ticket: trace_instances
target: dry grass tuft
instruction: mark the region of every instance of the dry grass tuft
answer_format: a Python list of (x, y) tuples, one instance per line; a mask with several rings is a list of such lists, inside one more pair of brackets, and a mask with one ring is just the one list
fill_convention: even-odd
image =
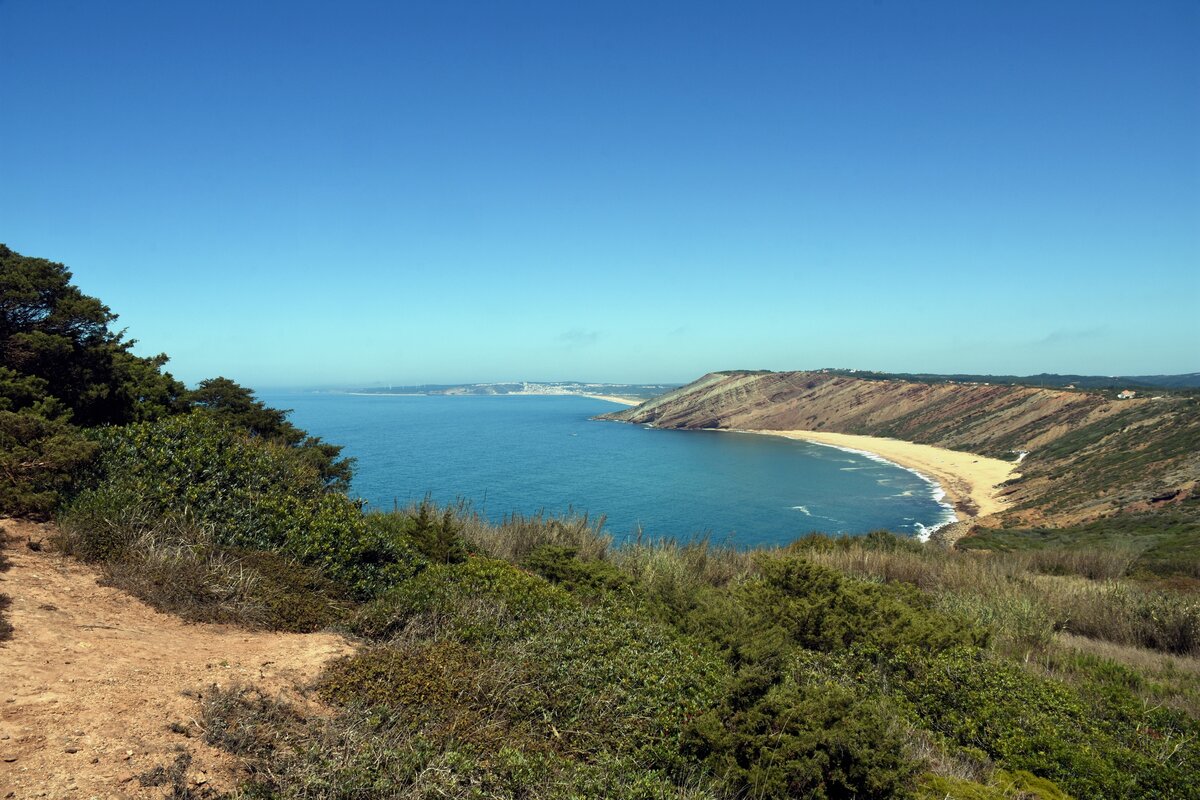
[(803, 555), (815, 562), (868, 580), (908, 582), (932, 594), (938, 608), (977, 621), (994, 631), (999, 649), (1026, 661), (1044, 651), (1058, 631), (1065, 631), (1121, 645), (1149, 648), (1178, 655), (1200, 655), (1200, 602), (1193, 596), (1123, 577), (1133, 560), (1128, 552), (1093, 551), (1052, 551), (1016, 552), (947, 551), (931, 548), (894, 550), (874, 549), (852, 541), (842, 546), (806, 548)]
[(486, 521), (477, 514), (460, 511), (457, 520), (462, 526), (461, 535), (472, 551), (512, 563), (521, 563), (538, 548), (547, 545), (573, 548), (580, 560), (606, 560), (613, 546), (613, 538), (603, 531), (605, 517), (593, 519), (586, 515), (548, 516), (541, 512), (528, 516), (515, 513), (507, 517), (498, 525)]
[(105, 583), (133, 594), (156, 608), (194, 622), (232, 623), (251, 628), (309, 632), (325, 628), (341, 616), (344, 606), (340, 590), (316, 572), (279, 553), (267, 551), (242, 551), (220, 547), (211, 529), (185, 517), (161, 517), (152, 523), (111, 527), (100, 531), (65, 525), (56, 543), (65, 553), (86, 556), (102, 552)]

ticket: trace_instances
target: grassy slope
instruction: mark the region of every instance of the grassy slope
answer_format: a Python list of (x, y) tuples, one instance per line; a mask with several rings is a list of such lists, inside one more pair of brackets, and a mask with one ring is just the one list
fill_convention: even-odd
[(986, 550), (1004, 552), (1039, 550), (1060, 548), (1079, 551), (1106, 550), (1130, 553), (1133, 569), (1160, 575), (1182, 575), (1200, 578), (1200, 520), (1194, 508), (1185, 506), (1183, 510), (1121, 516), (1060, 528), (1035, 527), (983, 528), (956, 543), (959, 550)]

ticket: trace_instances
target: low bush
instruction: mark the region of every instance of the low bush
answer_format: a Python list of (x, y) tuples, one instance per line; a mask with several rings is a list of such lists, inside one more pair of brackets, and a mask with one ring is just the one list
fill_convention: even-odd
[(831, 682), (804, 686), (791, 681), (771, 685), (766, 691), (747, 690), (746, 675), (742, 677), (721, 708), (702, 715), (686, 729), (685, 750), (696, 757), (706, 759), (715, 773), (724, 776), (732, 795), (764, 798), (893, 798), (906, 796), (918, 766), (905, 757), (902, 728), (878, 699), (864, 698), (848, 688)]
[(222, 424), (204, 412), (97, 432), (101, 450), (86, 489), (77, 493), (60, 518), (72, 552), (87, 560), (106, 561), (123, 558), (132, 543), (163, 520), (183, 517), (208, 530), (217, 547), (280, 551), (318, 569), (358, 598), (369, 597), (421, 570), (425, 562), (406, 539), (378, 518), (364, 517), (356, 503), (341, 493), (327, 491), (323, 477), (302, 452), (284, 445), (256, 438)]
[(414, 620), (420, 619), (443, 629), (464, 642), (525, 636), (536, 630), (545, 612), (574, 605), (576, 601), (566, 592), (535, 576), (522, 571), (505, 562), (476, 556), (460, 564), (434, 564), (411, 579), (391, 589), (363, 607), (352, 622), (352, 629), (360, 635), (375, 639), (385, 639), (399, 634)]
[[(349, 661), (334, 678), (341, 685), (366, 681), (380, 689), (342, 690), (337, 696), (347, 700), (358, 695), (407, 707), (419, 699), (429, 709), (450, 703), (431, 689), (413, 690), (435, 682), (421, 665), (436, 660), (443, 670), (465, 652), (489, 664), (461, 672), (505, 676), (504, 685), (464, 696), (454, 695), (452, 704), (478, 715), (485, 706), (500, 714), (504, 722), (491, 721), (494, 728), (525, 731), (531, 753), (543, 747), (576, 759), (603, 752), (631, 757), (658, 770), (686, 770), (678, 749), (683, 724), (717, 700), (729, 667), (713, 647), (682, 635), (670, 626), (647, 622), (622, 605), (597, 604), (585, 606), (560, 587), (501, 561), (476, 557), (462, 564), (435, 565), (364, 607), (353, 622), (354, 630), (377, 639), (391, 638), (389, 647)], [(413, 651), (415, 641), (435, 642), (437, 658)], [(464, 689), (479, 682), (461, 674), (446, 684)], [(478, 736), (458, 731), (455, 738), (479, 744)]]
[(345, 589), (332, 581), (318, 570), (308, 567), (285, 555), (268, 551), (233, 551), (231, 555), (237, 558), (242, 566), (253, 571), (257, 578), (254, 588), (254, 599), (260, 608), (264, 627), (275, 630), (303, 633), (321, 630), (344, 620), (353, 606)]
[(380, 526), (378, 518), (364, 517), (356, 504), (343, 495), (325, 493), (308, 506), (298, 505), (283, 513), (287, 526), (281, 550), (321, 570), (332, 580), (344, 586), (358, 599), (369, 598), (410, 578), (425, 567), (426, 561), (403, 536), (395, 535), (387, 526)]
[(1059, 631), (1069, 631), (1120, 644), (1146, 647), (1179, 654), (1196, 653), (1200, 620), (1200, 607), (1193, 596), (1129, 579), (1107, 577), (1126, 572), (1130, 552), (1080, 548), (1046, 548), (1008, 552), (948, 551), (908, 546), (890, 549), (857, 542), (853, 537), (832, 538), (811, 535), (792, 547), (808, 560), (844, 573), (887, 583), (910, 583), (926, 591), (937, 608), (957, 617), (969, 619), (992, 632), (992, 638), (1002, 650), (1024, 660), (1044, 652)]
[(593, 594), (616, 591), (631, 585), (631, 580), (611, 564), (603, 561), (583, 561), (578, 558), (577, 548), (552, 545), (542, 545), (527, 556), (523, 563), (525, 567), (572, 593)]
[(719, 701), (730, 667), (715, 649), (691, 637), (683, 636), (669, 626), (647, 622), (621, 608), (597, 606), (562, 609), (549, 614), (527, 639), (508, 648), (524, 665), (536, 692), (535, 709), (541, 709), (553, 727), (548, 732), (573, 756), (582, 758), (601, 750), (628, 756), (674, 775), (684, 775), (690, 767), (679, 751), (684, 725)]
[(888, 682), (930, 729), (965, 747), (977, 748), (1010, 769), (1022, 769), (1050, 780), (1073, 795), (1083, 797), (1185, 798), (1198, 796), (1200, 790), (1186, 777), (1193, 769), (1188, 763), (1195, 745), (1184, 739), (1171, 758), (1144, 746), (1141, 724), (1106, 716), (1063, 683), (1034, 676), (1015, 664), (1001, 661), (971, 648), (957, 648), (929, 657), (911, 651), (889, 659), (884, 668)]
[(11, 624), (6, 617), (6, 613), (11, 604), (11, 598), (5, 594), (0, 594), (0, 642), (10, 639), (14, 630)]
[[(7, 619), (5, 613), (11, 604), (11, 598), (5, 594), (0, 594), (0, 642), (9, 639), (13, 631), (11, 624)], [(0, 572), (6, 571), (11, 566), (4, 552), (7, 545), (7, 530), (0, 526)]]
[(1047, 557), (1050, 568), (1079, 565), (1077, 574), (1096, 573), (1095, 577), (1121, 577), (1103, 574), (1123, 567), (1127, 574), (1179, 575), (1200, 577), (1200, 495), (1194, 495), (1177, 508), (1142, 514), (1125, 514), (1061, 528), (1008, 528), (980, 529), (956, 544), (959, 549), (1035, 554), (1041, 551), (1060, 551), (1061, 555)]
[(598, 751), (582, 762), (546, 749), (530, 749), (504, 744), (484, 752), (447, 734), (443, 736), (419, 731), (382, 708), (347, 707), (323, 716), (305, 718), (294, 709), (255, 691), (237, 687), (222, 690), (214, 687), (203, 695), (201, 721), (207, 741), (248, 759), (252, 777), (239, 796), (275, 800), (362, 800), (377, 797), (411, 800), (440, 797), (602, 800), (716, 800), (717, 795), (701, 777), (678, 782), (629, 758)]
[(986, 632), (959, 619), (934, 610), (930, 599), (911, 587), (900, 584), (881, 585), (852, 579), (798, 556), (763, 558), (761, 565), (762, 577), (744, 582), (735, 592), (744, 608), (762, 616), (764, 624), (778, 626), (796, 644), (809, 649), (827, 652), (848, 648), (856, 644), (866, 644), (886, 650), (909, 646), (935, 652), (959, 644), (983, 644), (986, 640)]
[(435, 739), (450, 739), (486, 751), (495, 751), (507, 743), (530, 753), (547, 748), (545, 742), (531, 732), (527, 682), (523, 679), (519, 665), (488, 657), (478, 650), (453, 641), (428, 642), (400, 641), (368, 649), (331, 664), (321, 679), (318, 687), (322, 698), (342, 706), (366, 709), (380, 707), (387, 709), (395, 725)]

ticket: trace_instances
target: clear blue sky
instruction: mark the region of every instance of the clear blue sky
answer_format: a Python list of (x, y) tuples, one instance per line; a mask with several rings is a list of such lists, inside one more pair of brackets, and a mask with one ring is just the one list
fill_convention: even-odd
[(190, 382), (220, 373), (257, 387), (524, 379), (687, 380), (711, 369), (839, 366), (900, 371), (1146, 373), (1200, 371), (1200, 2), (1183, 2), (624, 2), (75, 2), (0, 0), (0, 240), (18, 251), (67, 263), (82, 288), (108, 302), (145, 353), (168, 352), (176, 375)]

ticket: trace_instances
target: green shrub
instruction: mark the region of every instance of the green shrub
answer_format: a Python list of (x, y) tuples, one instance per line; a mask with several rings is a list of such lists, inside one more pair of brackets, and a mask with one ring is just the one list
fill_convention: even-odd
[(87, 488), (78, 493), (63, 514), (62, 523), (75, 553), (86, 559), (103, 561), (122, 557), (132, 542), (163, 519), (186, 518), (212, 532), (213, 542), (220, 547), (280, 551), (318, 569), (360, 598), (369, 597), (419, 571), (425, 563), (404, 538), (363, 515), (356, 503), (340, 493), (326, 491), (324, 479), (304, 454), (287, 446), (256, 438), (222, 424), (205, 412), (105, 430), (96, 435), (102, 448)]
[(235, 551), (231, 554), (244, 569), (252, 570), (257, 579), (252, 590), (252, 600), (261, 607), (262, 626), (275, 630), (303, 633), (317, 631), (334, 624), (344, 617), (350, 604), (343, 588), (330, 580), (318, 570), (306, 567), (288, 556), (268, 551)]
[(240, 791), (239, 797), (282, 800), (363, 800), (376, 797), (412, 799), (439, 797), (599, 800), (715, 800), (702, 778), (680, 783), (629, 758), (605, 752), (591, 753), (585, 762), (549, 750), (503, 743), (483, 750), (443, 730), (418, 729), (399, 714), (358, 705), (342, 708), (331, 715), (305, 718), (292, 708), (256, 691), (237, 687), (222, 690), (214, 687), (203, 694), (201, 724), (207, 741), (247, 759), (253, 781)]
[(902, 730), (879, 700), (861, 697), (847, 687), (832, 683), (801, 685), (789, 680), (763, 691), (748, 689), (748, 676), (744, 674), (734, 681), (724, 706), (701, 716), (688, 727), (684, 745), (687, 753), (707, 760), (716, 774), (724, 775), (731, 793), (760, 798), (893, 798), (907, 796), (916, 765), (904, 756)]
[[(729, 668), (714, 648), (681, 635), (671, 627), (641, 620), (628, 610), (613, 606), (583, 607), (564, 590), (503, 562), (473, 557), (463, 564), (433, 565), (413, 579), (385, 593), (361, 610), (354, 622), (355, 631), (378, 639), (406, 634), (394, 647), (413, 637), (428, 637), (486, 654), (491, 674), (513, 674), (513, 683), (528, 687), (520, 693), (489, 692), (492, 704), (503, 710), (509, 728), (524, 725), (559, 751), (578, 758), (599, 752), (635, 754), (639, 761), (663, 769), (683, 769), (677, 745), (683, 724), (717, 699)], [(418, 670), (419, 659), (379, 655), (376, 661), (396, 670)], [(404, 688), (412, 679), (424, 686), (425, 679), (390, 675), (380, 683)]]
[(917, 652), (902, 653), (889, 663), (888, 679), (930, 729), (964, 746), (978, 748), (1010, 769), (1021, 769), (1050, 780), (1077, 797), (1197, 797), (1193, 768), (1182, 759), (1163, 758), (1163, 753), (1144, 748), (1151, 742), (1123, 741), (1113, 733), (1122, 731), (1133, 740), (1134, 728), (1108, 718), (1064, 684), (1031, 675), (1015, 664), (1001, 661), (969, 648), (957, 648), (925, 659)]
[(388, 588), (406, 580), (424, 568), (426, 562), (404, 538), (395, 536), (363, 516), (357, 505), (342, 494), (325, 494), (308, 504), (295, 504), (284, 516), (286, 527), (282, 550), (320, 569), (333, 580), (349, 588), (354, 596), (361, 599), (372, 597)]
[(90, 461), (97, 448), (63, 418), (46, 416), (34, 409), (8, 410), (0, 402), (0, 514), (46, 519), (60, 502), (63, 494), (73, 483), (75, 473)]
[(461, 535), (461, 527), (456, 520), (454, 509), (448, 506), (439, 514), (427, 497), (410, 513), (406, 528), (406, 535), (416, 550), (433, 563), (459, 563), (465, 560), (467, 555), (466, 547)]
[(600, 750), (631, 755), (644, 764), (682, 775), (689, 766), (679, 749), (684, 725), (719, 701), (730, 667), (714, 648), (660, 624), (649, 623), (620, 608), (599, 606), (561, 609), (548, 615), (527, 640), (511, 646), (533, 682), (537, 700), (534, 706), (554, 725), (550, 732), (571, 753), (581, 758)]
[(102, 429), (94, 434), (101, 448), (92, 483), (68, 506), (66, 516), (72, 517), (98, 503), (101, 508), (117, 508), (130, 497), (137, 497), (139, 507), (155, 515), (185, 514), (212, 527), (220, 543), (260, 549), (276, 549), (283, 544), (297, 508), (314, 502), (324, 494), (324, 487), (315, 470), (299, 454), (284, 446), (256, 439), (201, 413), (115, 428)]
[(543, 545), (530, 553), (522, 565), (570, 592), (590, 594), (616, 591), (629, 586), (632, 581), (611, 564), (603, 561), (583, 561), (579, 559), (577, 548), (552, 545)]
[(829, 652), (864, 643), (885, 649), (913, 646), (928, 650), (939, 650), (959, 644), (979, 644), (987, 640), (984, 632), (956, 618), (933, 610), (929, 598), (910, 586), (903, 584), (876, 584), (850, 578), (797, 556), (763, 558), (760, 566), (763, 577), (743, 583), (736, 591), (740, 603), (752, 613), (758, 613), (764, 624), (780, 627), (794, 643), (810, 649)]
[(431, 618), (447, 626), (464, 642), (500, 638), (512, 638), (527, 635), (538, 628), (542, 615), (551, 610), (570, 606), (575, 603), (569, 594), (538, 577), (524, 572), (504, 562), (474, 556), (462, 564), (434, 564), (412, 579), (398, 585), (362, 608), (353, 622), (353, 630), (360, 635), (376, 639), (388, 638), (399, 633), (414, 619), (420, 617)]

